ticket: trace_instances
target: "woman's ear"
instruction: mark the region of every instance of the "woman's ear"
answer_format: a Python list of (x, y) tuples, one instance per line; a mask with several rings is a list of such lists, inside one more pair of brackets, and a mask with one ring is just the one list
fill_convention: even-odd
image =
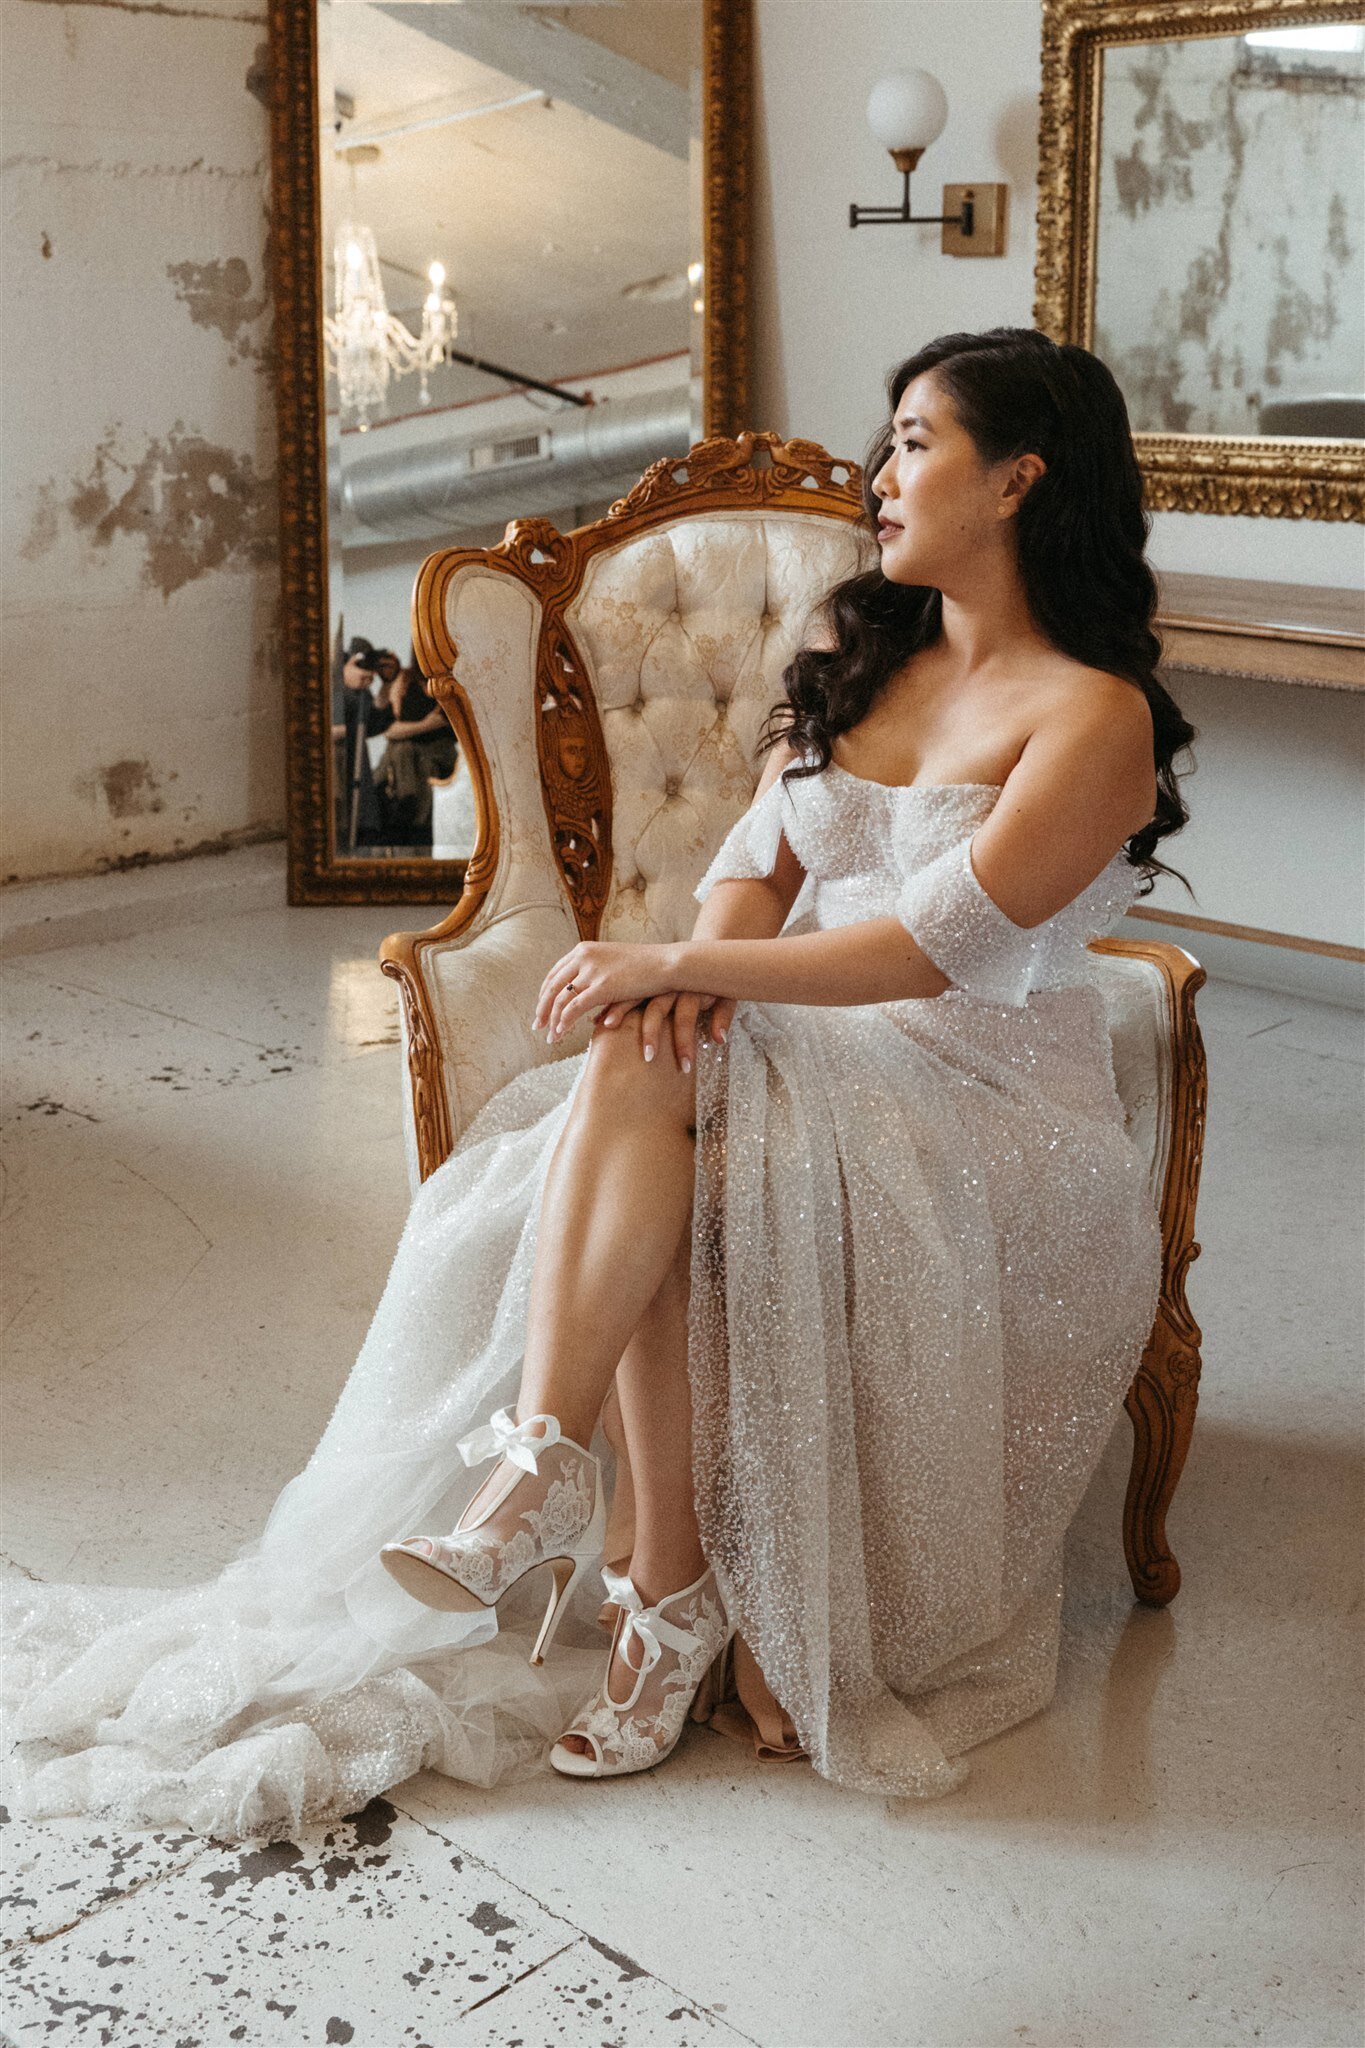
[(1046, 473), (1047, 465), (1043, 458), (1032, 451), (1015, 458), (1005, 481), (997, 509), (997, 517), (1002, 518), (1014, 517), (1027, 494), (1039, 477)]

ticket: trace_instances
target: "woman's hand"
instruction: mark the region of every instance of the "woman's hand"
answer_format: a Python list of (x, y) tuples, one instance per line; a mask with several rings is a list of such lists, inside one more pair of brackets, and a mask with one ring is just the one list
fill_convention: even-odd
[(610, 1004), (597, 1021), (603, 1029), (615, 1028), (631, 1011), (642, 1008), (641, 1044), (643, 1057), (647, 1062), (655, 1057), (665, 1022), (671, 1020), (671, 1039), (676, 1061), (683, 1071), (689, 1071), (695, 1058), (700, 1018), (705, 1014), (709, 1036), (715, 1042), (725, 1041), (738, 999), (730, 997), (717, 999), (705, 994), (671, 992), (651, 998), (645, 1003), (621, 1002)]
[(553, 965), (542, 982), (533, 1019), (533, 1029), (546, 1030), (549, 1043), (564, 1034), (583, 1016), (623, 1001), (630, 1005), (668, 991), (675, 977), (674, 948), (656, 944), (585, 941), (574, 946)]

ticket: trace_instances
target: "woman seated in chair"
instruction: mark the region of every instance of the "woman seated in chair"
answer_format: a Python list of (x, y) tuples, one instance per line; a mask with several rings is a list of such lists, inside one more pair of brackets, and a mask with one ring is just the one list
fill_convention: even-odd
[[(587, 1779), (656, 1767), (714, 1702), (732, 1643), (748, 1659), (749, 1699), (772, 1702), (771, 1744), (847, 1788), (934, 1797), (963, 1781), (963, 1752), (1047, 1705), (1056, 1679), (1064, 1535), (1136, 1373), (1157, 1307), (1162, 1245), (1145, 1162), (1126, 1132), (1088, 943), (1124, 913), (1186, 815), (1171, 763), (1194, 733), (1159, 682), (1141, 483), (1121, 394), (1097, 357), (1028, 329), (942, 336), (899, 365), (864, 487), (880, 561), (827, 596), (821, 636), (787, 667), (755, 797), (698, 882), (695, 930), (680, 944), (582, 942), (546, 966), (532, 1021), (552, 1042), (591, 1018), (587, 1050), (522, 1072), (493, 1095), (417, 1194), (373, 1323), (313, 1460), (282, 1492), (259, 1544), (190, 1594), (93, 1595), (22, 1587), (32, 1659), (18, 1732), (36, 1743), (30, 1809), (99, 1808), (231, 1834), (346, 1810), (425, 1765), (483, 1785), (546, 1767)], [(628, 1550), (606, 1536), (607, 1459), (635, 1503)], [(595, 1569), (603, 1563), (613, 1637), (596, 1635)]]

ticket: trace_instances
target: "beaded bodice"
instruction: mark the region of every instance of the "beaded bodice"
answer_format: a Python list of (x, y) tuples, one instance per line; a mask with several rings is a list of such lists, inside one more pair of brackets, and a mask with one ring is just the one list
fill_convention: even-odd
[(784, 927), (784, 933), (826, 928), (888, 915), (900, 917), (925, 952), (963, 993), (1021, 1005), (1032, 991), (1089, 983), (1094, 977), (1087, 942), (1106, 931), (1127, 910), (1137, 890), (1138, 875), (1121, 850), (1076, 898), (1035, 927), (1016, 926), (983, 890), (970, 863), (970, 841), (999, 798), (1000, 785), (972, 783), (888, 785), (866, 780), (833, 764), (819, 775), (774, 782), (733, 827), (693, 893), (702, 902), (716, 881), (770, 874), (783, 835), (807, 874)]

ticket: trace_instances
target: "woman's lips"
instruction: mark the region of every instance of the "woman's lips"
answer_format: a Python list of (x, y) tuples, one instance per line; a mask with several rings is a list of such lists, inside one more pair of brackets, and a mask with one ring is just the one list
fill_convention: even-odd
[(879, 540), (888, 538), (904, 530), (900, 523), (883, 520), (878, 523), (877, 536)]

